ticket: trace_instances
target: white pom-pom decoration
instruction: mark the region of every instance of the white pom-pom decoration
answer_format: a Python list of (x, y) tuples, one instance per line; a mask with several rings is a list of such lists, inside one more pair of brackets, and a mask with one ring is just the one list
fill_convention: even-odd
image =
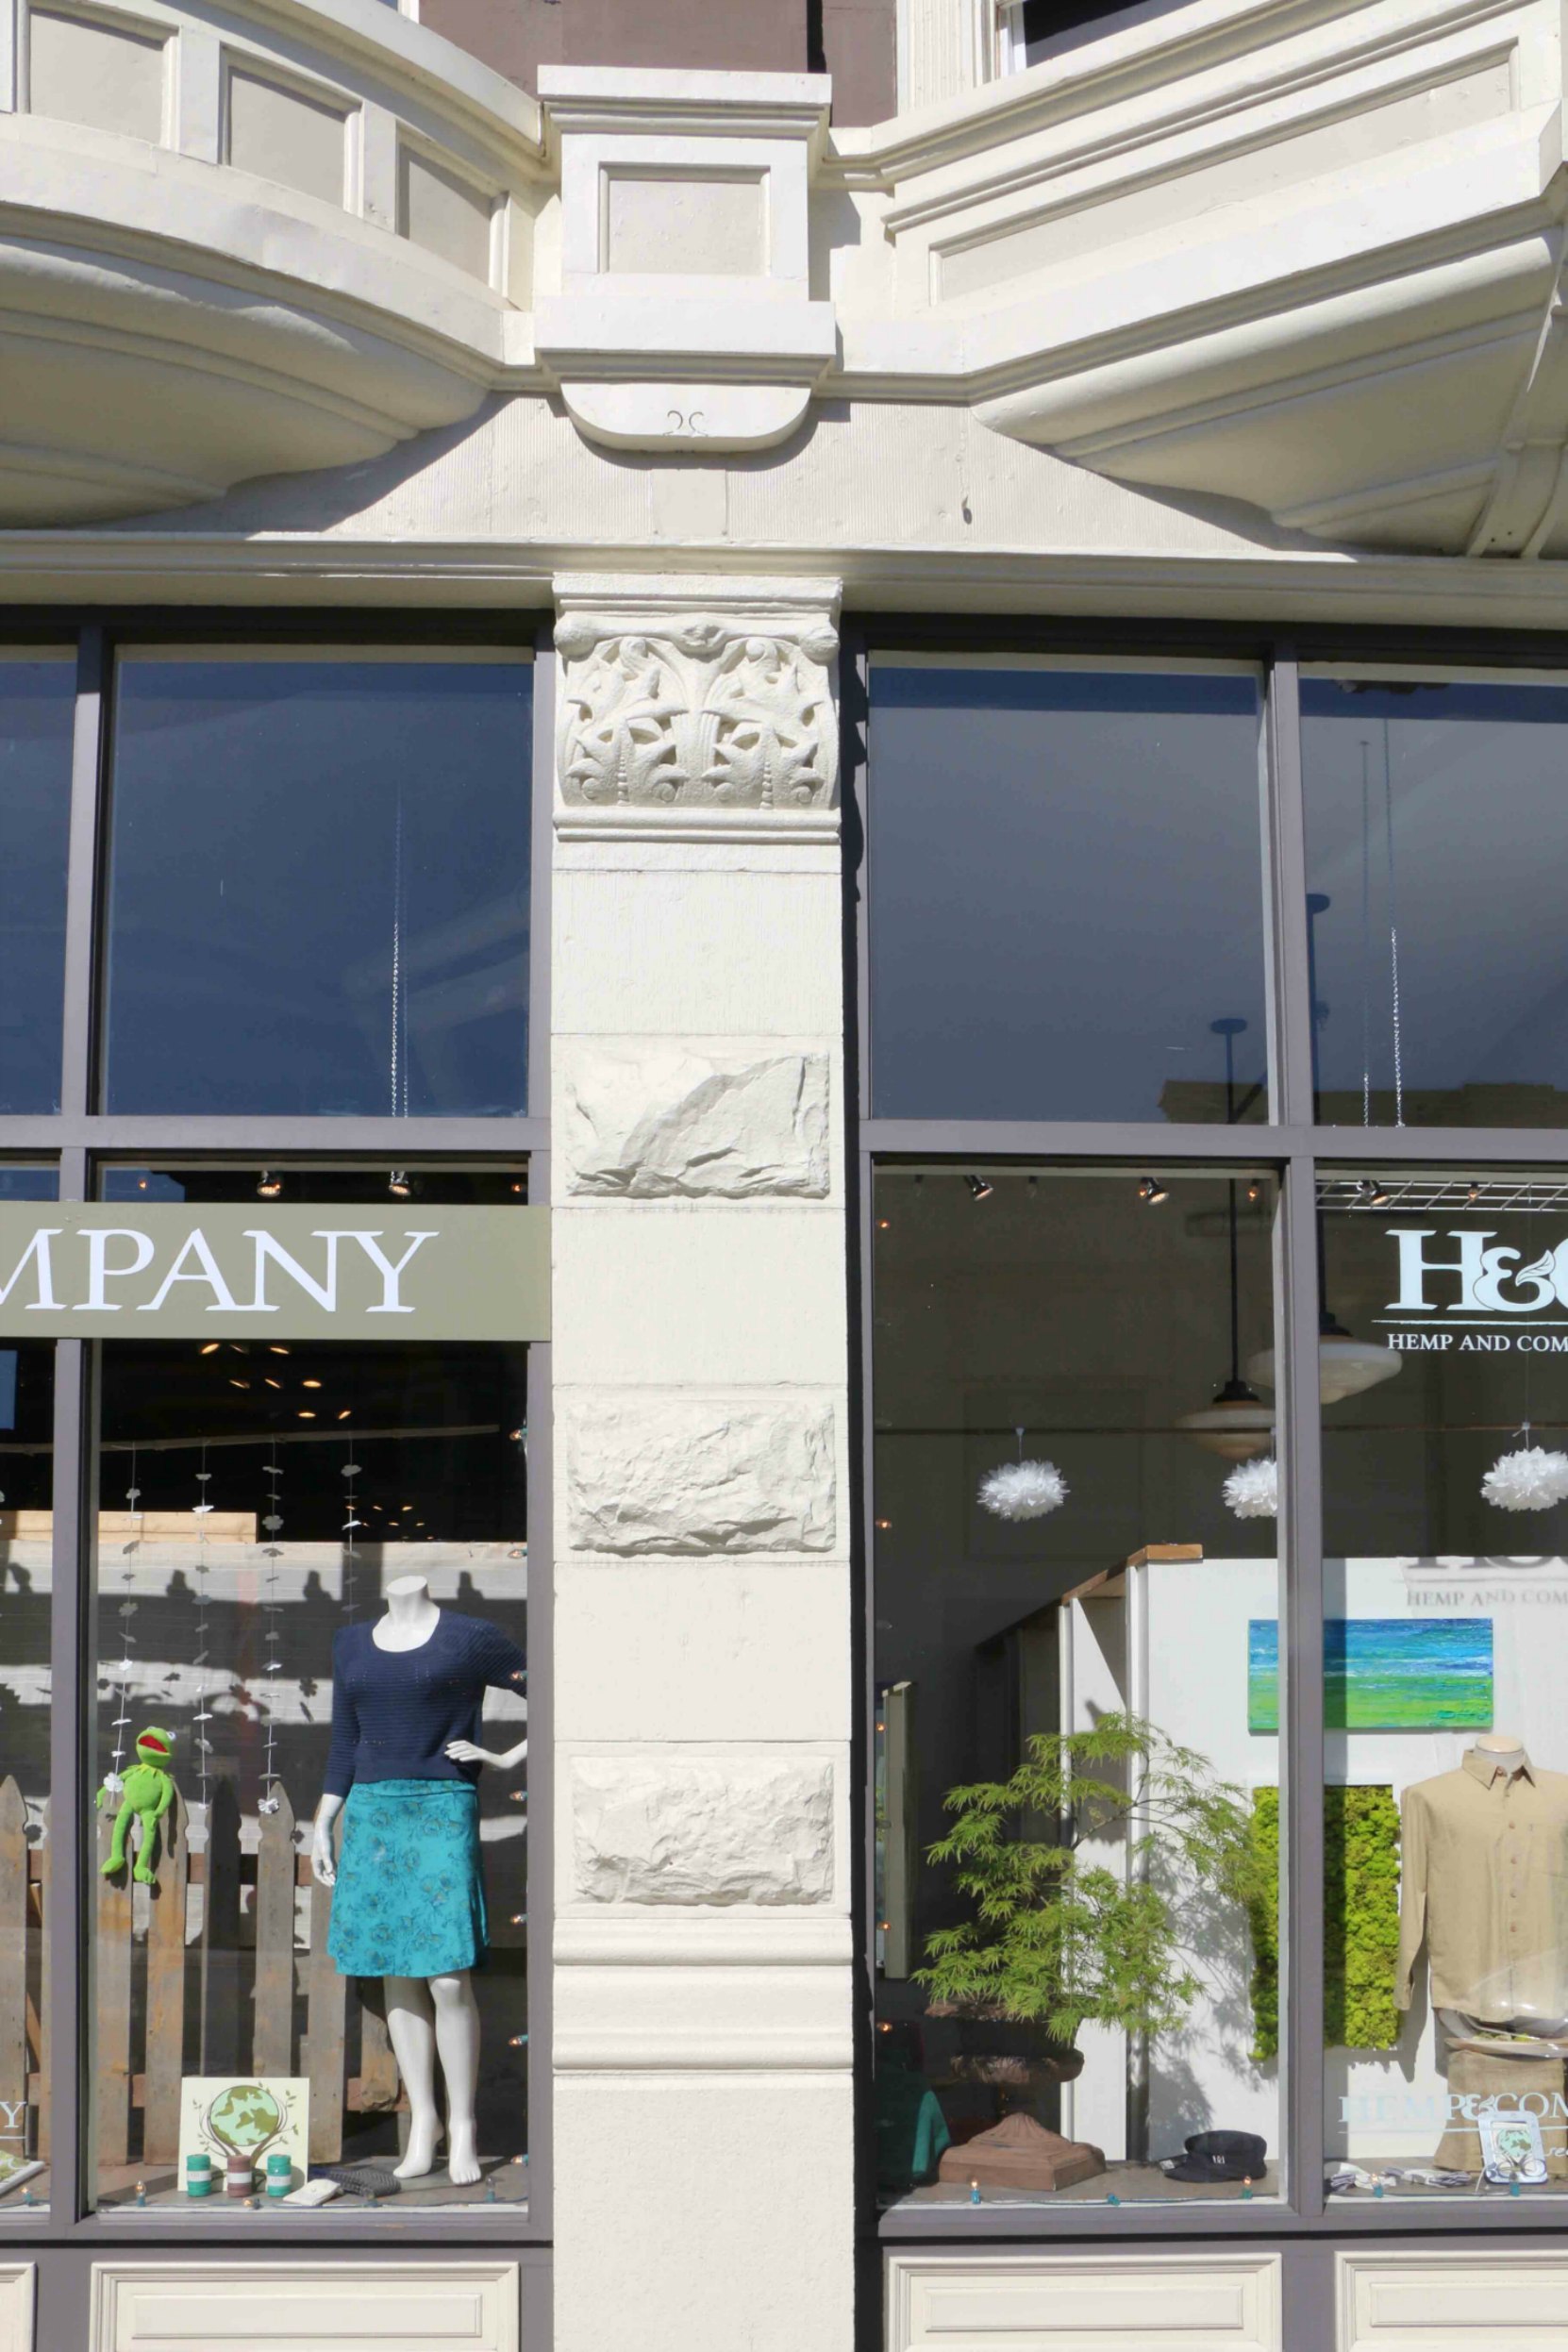
[(1278, 1508), (1278, 1482), (1277, 1462), (1273, 1456), (1265, 1456), (1242, 1462), (1228, 1474), (1224, 1483), (1224, 1493), (1226, 1504), (1240, 1519), (1276, 1517)]
[(1484, 1498), (1495, 1507), (1515, 1511), (1545, 1510), (1568, 1499), (1568, 1454), (1531, 1445), (1502, 1456), (1483, 1476), (1481, 1491)]
[(1068, 1495), (1067, 1483), (1055, 1464), (1044, 1460), (1021, 1460), (993, 1468), (981, 1480), (977, 1496), (981, 1507), (1000, 1518), (1020, 1521), (1041, 1518), (1059, 1508)]

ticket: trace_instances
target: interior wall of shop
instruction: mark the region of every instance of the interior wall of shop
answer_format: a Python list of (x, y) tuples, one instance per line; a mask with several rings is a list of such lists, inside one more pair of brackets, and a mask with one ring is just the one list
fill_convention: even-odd
[(737, 0), (421, 0), (421, 22), (535, 94), (540, 65), (649, 66), (673, 69), (830, 73), (834, 80), (833, 120), (841, 125), (861, 125), (887, 119), (896, 110), (894, 0), (775, 0), (737, 6)]

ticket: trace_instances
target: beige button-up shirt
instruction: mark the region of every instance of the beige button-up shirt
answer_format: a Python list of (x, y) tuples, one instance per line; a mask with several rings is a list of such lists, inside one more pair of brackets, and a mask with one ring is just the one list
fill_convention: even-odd
[(1433, 2008), (1454, 2007), (1486, 2022), (1568, 2014), (1568, 1776), (1539, 1771), (1528, 1763), (1510, 1777), (1482, 1751), (1472, 1749), (1460, 1769), (1410, 1786), (1402, 1807), (1401, 1929), (1396, 1998), (1402, 2009), (1410, 2006), (1415, 1972), (1424, 1942), (1427, 1950)]

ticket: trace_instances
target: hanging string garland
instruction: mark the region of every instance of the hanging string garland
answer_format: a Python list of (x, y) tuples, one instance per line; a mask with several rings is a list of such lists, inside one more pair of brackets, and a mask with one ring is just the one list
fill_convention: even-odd
[(1526, 1444), (1500, 1457), (1485, 1474), (1480, 1486), (1483, 1498), (1494, 1507), (1514, 1511), (1546, 1510), (1568, 1499), (1568, 1453), (1529, 1444), (1530, 1426), (1527, 1421), (1516, 1434), (1526, 1438)]
[(345, 1505), (347, 1515), (343, 1524), (343, 1603), (345, 1623), (354, 1623), (357, 1601), (356, 1593), (358, 1558), (356, 1537), (363, 1524), (358, 1516), (358, 1501), (355, 1482), (360, 1472), (360, 1465), (350, 1458), (340, 1472), (345, 1482)]
[(1067, 1499), (1069, 1489), (1060, 1470), (1050, 1460), (1023, 1459), (1024, 1427), (1015, 1428), (1019, 1459), (989, 1471), (980, 1481), (977, 1496), (980, 1507), (995, 1516), (1011, 1521), (1029, 1521), (1048, 1515)]
[(201, 1466), (196, 1476), (198, 1497), (192, 1508), (197, 1521), (197, 1537), (194, 1668), (196, 1679), (196, 1710), (193, 1720), (196, 1764), (204, 1820), (209, 1820), (209, 1805), (212, 1745), (206, 1727), (215, 1719), (209, 1706), (208, 1667), (210, 1654), (209, 1615), (210, 1569), (206, 1521), (212, 1509), (206, 1491), (211, 1477), (207, 1466), (207, 1445), (203, 1443), (200, 1458)]
[(1270, 1455), (1241, 1462), (1226, 1476), (1223, 1490), (1226, 1502), (1235, 1515), (1243, 1519), (1276, 1517), (1278, 1508), (1278, 1472), (1276, 1460)]
[[(276, 1537), (284, 1523), (278, 1508), (277, 1481), (285, 1475), (275, 1460), (275, 1442), (264, 1474), (269, 1483), (268, 1505), (260, 1525), (268, 1539), (261, 1551), (267, 1565), (263, 1579), (262, 1613), (264, 1628), (264, 1673), (271, 1677), (282, 1670), (277, 1653), (282, 1638), (277, 1625), (279, 1571), (277, 1564), (283, 1555)], [(267, 1684), (262, 1790), (259, 1810), (265, 1815), (280, 1810), (275, 1766), (276, 1730), (275, 1684)]]
[(123, 1785), (121, 1767), (127, 1754), (125, 1731), (132, 1719), (129, 1708), (130, 1684), (136, 1670), (136, 1643), (132, 1622), (140, 1605), (132, 1594), (136, 1579), (135, 1560), (142, 1544), (144, 1525), (140, 1507), (142, 1490), (138, 1482), (137, 1451), (133, 1443), (130, 1456), (130, 1481), (125, 1491), (127, 1541), (123, 1544), (120, 1580), (125, 1592), (119, 1607), (122, 1655), (112, 1670), (116, 1677), (114, 1694), (117, 1712), (112, 1719), (114, 1737), (110, 1768), (103, 1785), (117, 1793)]

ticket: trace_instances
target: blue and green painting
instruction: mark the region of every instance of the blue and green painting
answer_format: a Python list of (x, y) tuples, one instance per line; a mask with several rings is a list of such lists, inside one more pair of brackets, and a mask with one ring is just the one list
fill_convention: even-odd
[[(1493, 1721), (1493, 1624), (1490, 1618), (1338, 1619), (1325, 1623), (1325, 1722), (1327, 1728), (1359, 1731), (1490, 1727)], [(1279, 1730), (1277, 1620), (1260, 1619), (1248, 1622), (1248, 1729), (1257, 1734)]]

